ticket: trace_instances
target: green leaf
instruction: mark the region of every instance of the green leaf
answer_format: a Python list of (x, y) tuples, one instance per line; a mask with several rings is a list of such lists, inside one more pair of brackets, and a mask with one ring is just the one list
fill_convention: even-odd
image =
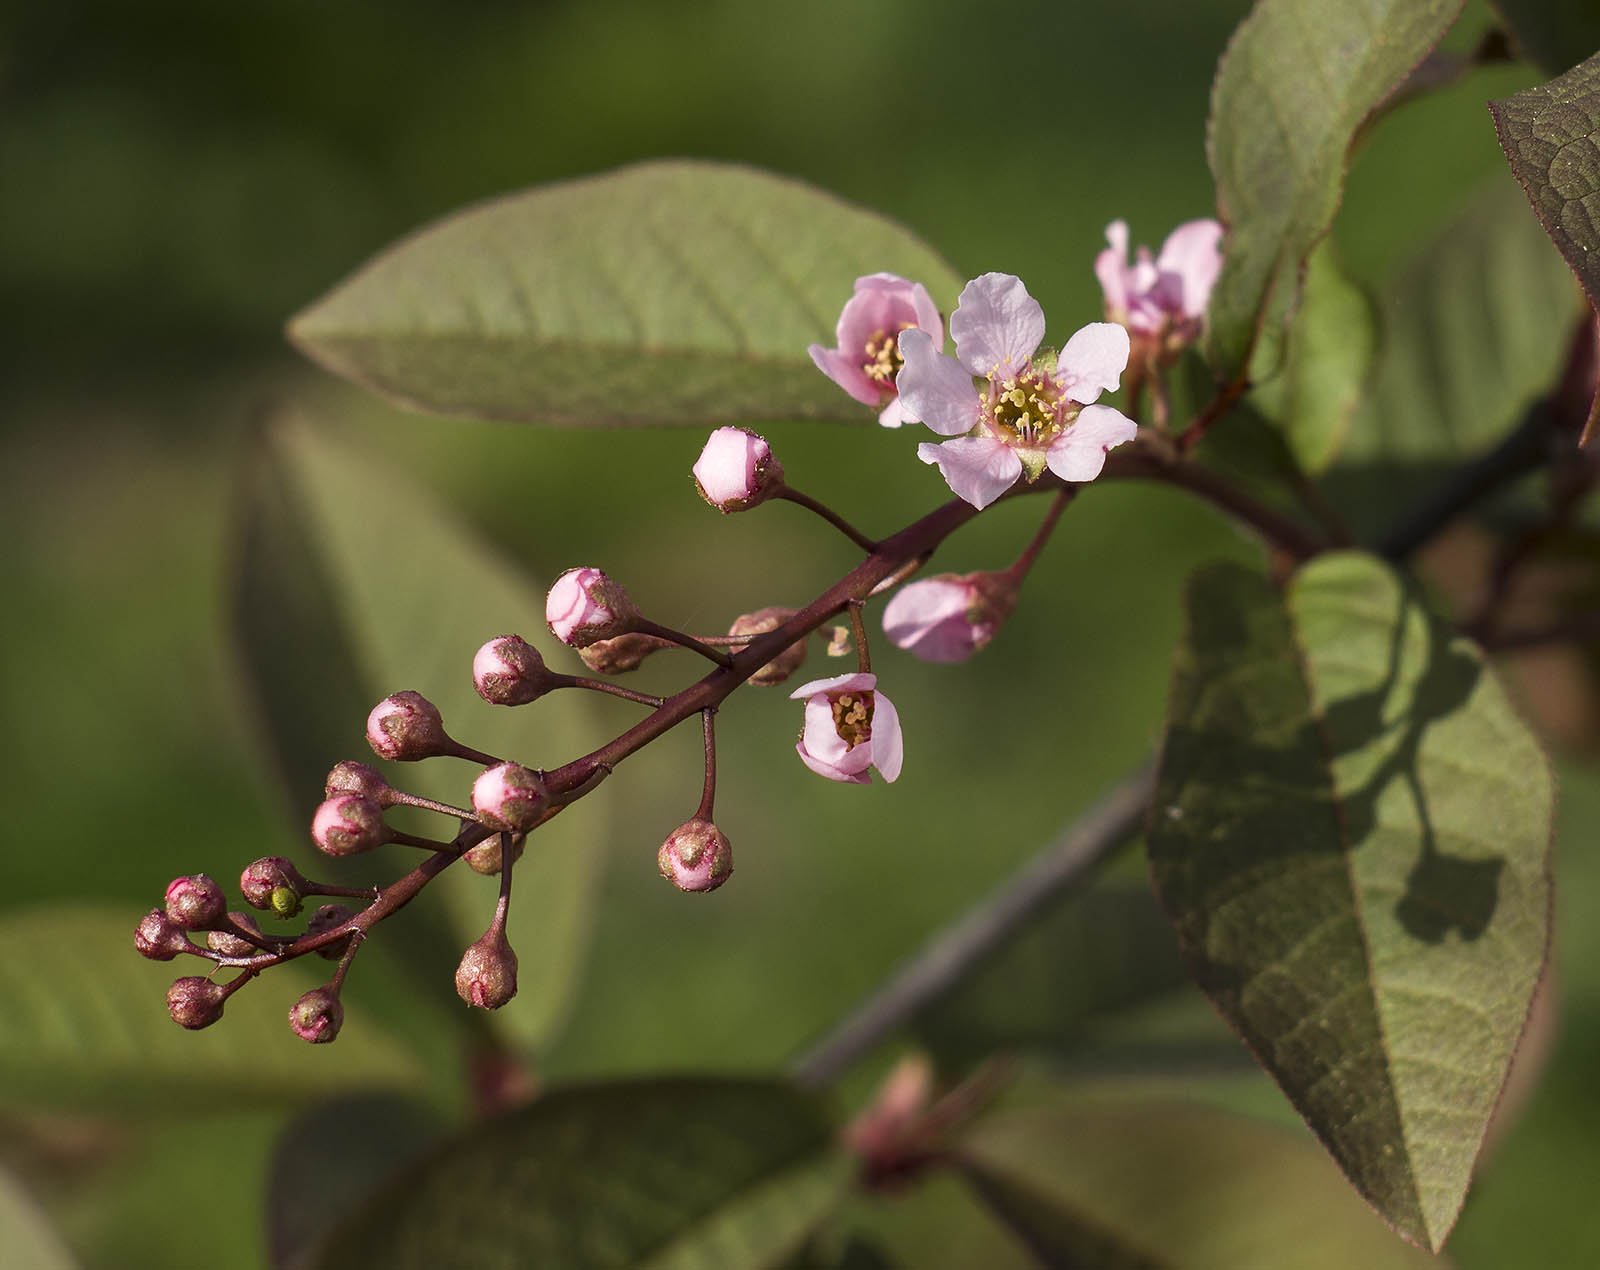
[(1490, 0), (1491, 7), (1499, 12), (1521, 50), (1549, 74), (1559, 74), (1579, 63), (1600, 47), (1600, 9), (1590, 0)]
[(1323, 242), (1308, 257), (1297, 318), (1283, 338), (1281, 355), (1270, 358), (1277, 371), (1256, 383), (1249, 400), (1259, 411), (1276, 421), (1301, 469), (1312, 476), (1322, 473), (1334, 462), (1345, 440), (1375, 354), (1376, 339), (1372, 309), (1364, 292), (1342, 273), (1335, 259), (1331, 242)]
[(286, 1024), (288, 1006), (319, 979), (308, 967), (288, 966), (239, 990), (227, 1003), (222, 1021), (201, 1032), (185, 1032), (170, 1021), (165, 1006), (165, 989), (178, 977), (203, 974), (209, 965), (193, 957), (155, 964), (134, 954), (132, 936), (139, 912), (61, 906), (0, 918), (0, 964), (9, 968), (0, 981), (0, 1012), (8, 1021), (0, 1037), (0, 1101), (15, 1107), (134, 1110), (180, 1105), (186, 1108), (285, 1105), (357, 1087), (418, 1088), (425, 1076), (419, 1064), (355, 1004), (348, 1004), (344, 1029), (335, 1048), (297, 1042)]
[(1543, 756), (1475, 647), (1430, 620), (1398, 577), (1374, 558), (1352, 553), (1322, 557), (1300, 571), (1285, 596), (1237, 565), (1203, 571), (1191, 583), (1148, 845), (1154, 880), (1195, 977), (1294, 1103), (1361, 1193), (1405, 1236), (1437, 1250), (1455, 1220), (1546, 958), (1553, 783)]
[(1488, 104), (1502, 147), (1540, 222), (1580, 281), (1592, 304), (1600, 308), (1600, 56), (1600, 52), (1552, 81)]
[(1221, 216), (1228, 228), (1224, 266), (1213, 293), (1208, 318), (1209, 357), (1220, 374), (1231, 380), (1244, 372), (1256, 335), (1265, 322), (1278, 323), (1294, 307), (1303, 262), (1332, 222), (1341, 195), (1347, 153), (1361, 124), (1439, 41), (1461, 8), (1461, 0), (1373, 0), (1331, 5), (1319, 0), (1258, 0), (1226, 49), (1213, 86), (1208, 148)]
[(322, 365), (404, 405), (443, 415), (569, 423), (692, 424), (798, 418), (868, 421), (872, 415), (816, 370), (805, 349), (813, 341), (832, 346), (835, 323), (858, 275), (887, 270), (923, 282), (947, 312), (961, 282), (930, 249), (901, 226), (798, 182), (738, 166), (703, 162), (653, 162), (492, 200), (435, 223), (380, 255), (290, 323), (293, 342)]
[(0, 1241), (6, 1264), (33, 1270), (75, 1270), (77, 1263), (50, 1220), (19, 1181), (7, 1170), (0, 1170)]
[[(423, 491), (357, 450), (342, 446), (298, 419), (284, 417), (269, 433), (249, 474), (245, 564), (238, 587), (241, 636), (283, 766), (299, 782), (302, 808), (321, 799), (322, 779), (333, 762), (354, 756), (375, 763), (362, 736), (367, 709), (388, 692), (416, 688), (439, 707), (452, 734), (467, 744), (539, 767), (557, 766), (603, 742), (593, 705), (576, 692), (555, 693), (524, 709), (491, 708), (474, 692), (469, 665), (477, 646), (495, 635), (518, 631), (539, 642), (545, 589), (502, 558)], [(495, 1016), (529, 1044), (543, 1043), (563, 1019), (582, 960), (592, 899), (603, 863), (604, 821), (599, 800), (588, 800), (539, 828), (518, 868), (508, 932), (523, 966), (517, 999)], [(430, 884), (426, 901), (406, 913), (401, 953), (430, 986), (434, 1001), (463, 1021), (471, 1017), (455, 998), (451, 975), (462, 950), (489, 923), (498, 884), (458, 864)], [(393, 767), (388, 775), (396, 786), (460, 807), (469, 803), (473, 767), (445, 759)], [(381, 852), (355, 863), (363, 880), (390, 880), (411, 866), (406, 858)], [(417, 831), (448, 838), (456, 826), (433, 815), (408, 822)], [(312, 876), (334, 874), (343, 863), (317, 858), (301, 867)], [(285, 648), (299, 656), (327, 649), (329, 662), (289, 661)]]
[(314, 1264), (330, 1269), (369, 1266), (395, 1270), (446, 1265), (517, 1265), (594, 1270), (610, 1267), (752, 1270), (781, 1265), (800, 1250), (838, 1201), (852, 1178), (852, 1162), (832, 1149), (832, 1131), (817, 1102), (789, 1086), (771, 1081), (684, 1078), (560, 1088), (520, 1111), (476, 1127), (394, 1181), (332, 1234)]
[(1239, 1116), (1177, 1102), (1088, 1099), (1065, 1088), (1027, 1109), (1001, 1110), (977, 1122), (956, 1149), (960, 1166), (978, 1193), (1033, 1248), (1044, 1264), (1132, 1270), (1383, 1270), (1440, 1265), (1441, 1261), (1396, 1239), (1351, 1193), (1322, 1153), (1298, 1135)]

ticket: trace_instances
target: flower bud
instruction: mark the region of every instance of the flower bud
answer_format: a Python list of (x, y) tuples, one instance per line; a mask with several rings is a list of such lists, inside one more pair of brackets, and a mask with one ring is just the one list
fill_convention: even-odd
[(579, 649), (600, 640), (610, 639), (630, 631), (640, 616), (624, 588), (598, 569), (585, 567), (566, 571), (553, 584), (547, 596), (547, 622), (553, 634), (563, 643)]
[(513, 762), (504, 762), (481, 773), (474, 783), (472, 793), (474, 811), (481, 823), (492, 829), (502, 831), (532, 829), (544, 819), (549, 809), (548, 792), (538, 774)]
[(763, 437), (736, 427), (720, 427), (711, 434), (692, 470), (699, 493), (711, 505), (724, 514), (745, 510), (767, 500), (783, 487), (783, 469)]
[(325, 796), (330, 798), (338, 794), (350, 794), (365, 798), (381, 807), (394, 806), (396, 792), (376, 769), (363, 763), (348, 760), (338, 763), (329, 773), (325, 782)]
[(518, 832), (510, 834), (496, 833), (464, 852), (464, 860), (472, 870), (484, 875), (496, 875), (500, 873), (503, 863), (503, 843), (508, 836), (511, 842), (511, 860), (514, 865), (522, 856), (526, 842), (526, 834)]
[(732, 869), (731, 846), (726, 838), (711, 821), (695, 818), (683, 823), (669, 835), (658, 852), (658, 867), (661, 875), (685, 892), (703, 892), (716, 889), (730, 876)]
[[(331, 904), (321, 906), (313, 912), (307, 922), (306, 935), (313, 936), (325, 933), (345, 924), (355, 916), (353, 909), (343, 904)], [(349, 937), (333, 941), (317, 949), (317, 954), (329, 960), (336, 960), (343, 956), (349, 945)]]
[(473, 661), (474, 685), (479, 695), (490, 704), (512, 706), (530, 703), (557, 685), (556, 677), (549, 673), (538, 651), (516, 634), (491, 639), (478, 649)]
[[(807, 655), (807, 645), (804, 637), (786, 648), (750, 676), (748, 682), (757, 685), (774, 685), (782, 682), (792, 675), (803, 663)], [(790, 608), (768, 607), (738, 617), (729, 628), (729, 636), (756, 636), (773, 630), (795, 615), (797, 610)], [(735, 647), (734, 651), (741, 651), (748, 646), (748, 642)]]
[(226, 912), (226, 897), (215, 881), (205, 874), (175, 878), (167, 888), (165, 897), (166, 913), (169, 919), (179, 927), (188, 930), (201, 930), (212, 926)]
[(147, 914), (136, 927), (134, 946), (141, 956), (158, 961), (169, 961), (179, 954), (193, 949), (193, 945), (181, 927), (169, 917), (165, 910), (157, 909)]
[(661, 649), (675, 647), (672, 642), (662, 637), (638, 632), (634, 632), (595, 642), (580, 649), (579, 656), (591, 671), (604, 675), (615, 675), (636, 669), (650, 654)]
[(496, 1010), (515, 997), (517, 989), (517, 958), (506, 939), (502, 928), (497, 923), (466, 951), (456, 971), (455, 982), (457, 992), (468, 1005)]
[(209, 1026), (222, 1016), (226, 993), (224, 988), (203, 977), (193, 976), (178, 979), (171, 986), (166, 997), (169, 1013), (174, 1022), (187, 1029), (196, 1030)]
[(293, 888), (285, 885), (274, 888), (270, 894), (268, 908), (279, 918), (289, 918), (297, 915), (302, 906), (302, 895)]
[[(262, 951), (248, 940), (225, 929), (216, 929), (207, 934), (207, 944), (214, 951), (226, 957), (248, 957)], [(263, 933), (253, 916), (245, 912), (228, 912), (227, 917), (234, 923), (259, 936)]]
[(947, 663), (965, 660), (984, 647), (1015, 608), (1018, 583), (1005, 572), (980, 572), (964, 575), (944, 574), (908, 583), (896, 592), (882, 614), (884, 629), (891, 642), (928, 662)]
[(327, 986), (306, 991), (290, 1008), (288, 1017), (291, 1028), (299, 1038), (313, 1044), (327, 1043), (335, 1039), (342, 1025), (343, 1010), (339, 995)]
[(323, 801), (315, 812), (311, 829), (311, 837), (318, 849), (331, 856), (351, 855), (371, 850), (386, 841), (389, 832), (383, 820), (381, 807), (369, 800), (356, 795), (340, 794)]
[(414, 761), (447, 753), (451, 743), (444, 729), (441, 716), (436, 707), (417, 691), (402, 691), (386, 698), (370, 711), (367, 723), (367, 739), (374, 752), (381, 758), (402, 761)]
[[(243, 870), (240, 880), (241, 893), (248, 904), (259, 910), (270, 910), (280, 917), (291, 916), (298, 910), (298, 899), (306, 890), (309, 884), (288, 859), (281, 857), (264, 857), (254, 861)], [(286, 909), (280, 906), (273, 894), (279, 890), (287, 890), (296, 903)]]

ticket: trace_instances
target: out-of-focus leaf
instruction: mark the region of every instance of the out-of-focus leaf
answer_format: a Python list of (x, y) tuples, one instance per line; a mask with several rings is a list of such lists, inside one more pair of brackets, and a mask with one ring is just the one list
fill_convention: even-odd
[(1499, 12), (1522, 52), (1549, 74), (1560, 74), (1587, 58), (1600, 46), (1600, 10), (1589, 0), (1489, 0), (1490, 6)]
[(654, 162), (488, 201), (428, 227), (380, 255), (291, 322), (291, 339), (322, 365), (405, 405), (445, 415), (574, 423), (690, 424), (799, 418), (870, 421), (872, 415), (816, 370), (805, 349), (812, 341), (832, 346), (835, 322), (857, 276), (885, 270), (922, 282), (946, 310), (961, 283), (932, 250), (897, 224), (798, 182), (740, 166), (702, 162)]
[(77, 1262), (46, 1215), (10, 1171), (0, 1170), (0, 1246), (4, 1263), (28, 1270), (76, 1270)]
[(1153, 877), (1195, 977), (1289, 1096), (1362, 1194), (1405, 1236), (1437, 1250), (1454, 1222), (1544, 964), (1548, 939), (1553, 785), (1545, 759), (1475, 647), (1432, 622), (1397, 576), (1372, 557), (1352, 553), (1322, 557), (1301, 570), (1284, 596), (1249, 571), (1230, 565), (1197, 574), (1187, 596), (1188, 628), (1176, 659), (1171, 715), (1148, 841)]
[(336, 1047), (304, 1045), (288, 1030), (287, 1012), (294, 999), (317, 981), (307, 967), (286, 967), (239, 990), (226, 1004), (223, 1020), (200, 1032), (185, 1032), (170, 1021), (164, 1003), (166, 987), (177, 977), (203, 974), (209, 965), (191, 956), (160, 964), (141, 959), (132, 948), (137, 912), (61, 907), (20, 913), (0, 921), (0, 1012), (8, 1021), (0, 1037), (0, 1100), (15, 1106), (136, 1110), (180, 1102), (185, 1107), (283, 1105), (358, 1087), (417, 1088), (425, 1076), (417, 1062), (353, 1004)]
[(1600, 52), (1553, 80), (1489, 104), (1499, 138), (1512, 170), (1527, 195), (1540, 222), (1582, 284), (1592, 304), (1600, 308)]
[(832, 1148), (832, 1132), (817, 1102), (787, 1085), (766, 1081), (689, 1078), (567, 1088), (552, 1092), (527, 1108), (474, 1128), (385, 1188), (334, 1232), (312, 1264), (325, 1268), (381, 1267), (385, 1270), (499, 1264), (600, 1270), (606, 1267), (751, 1270), (782, 1265), (794, 1256), (837, 1203), (852, 1177), (852, 1161)]
[(1441, 1265), (1441, 1261), (1397, 1239), (1352, 1194), (1324, 1155), (1303, 1138), (1285, 1130), (1207, 1108), (1175, 1102), (1089, 1100), (1062, 1087), (1051, 1098), (1025, 1110), (999, 1111), (975, 1123), (958, 1148), (959, 1163), (979, 1194), (1034, 1248), (1044, 1264), (1134, 1270), (1381, 1270)]
[(1359, 126), (1440, 40), (1461, 8), (1461, 0), (1373, 0), (1331, 5), (1318, 0), (1258, 0), (1223, 55), (1213, 87), (1208, 147), (1221, 216), (1228, 228), (1224, 266), (1212, 296), (1208, 318), (1209, 357), (1219, 374), (1231, 380), (1244, 372), (1257, 333), (1266, 322), (1279, 322), (1295, 303), (1303, 262), (1332, 222), (1341, 194), (1347, 153)]
[[(478, 748), (538, 767), (557, 766), (602, 742), (592, 705), (575, 693), (555, 693), (520, 711), (488, 706), (472, 687), (471, 660), (478, 645), (496, 635), (519, 631), (536, 640), (543, 629), (543, 589), (478, 539), (425, 492), (364, 453), (339, 445), (300, 420), (286, 417), (271, 427), (248, 474), (244, 542), (236, 608), (242, 648), (283, 769), (298, 782), (301, 806), (320, 800), (325, 772), (340, 758), (373, 760), (363, 736), (367, 709), (387, 693), (415, 688), (439, 707), (453, 736)], [(582, 958), (590, 901), (604, 858), (599, 808), (587, 801), (540, 827), (519, 866), (508, 931), (523, 966), (517, 1000), (497, 1015), (529, 1044), (544, 1040), (562, 1018)], [(488, 923), (498, 884), (457, 864), (430, 885), (427, 902), (407, 911), (402, 954), (430, 987), (435, 1006), (468, 1017), (450, 982), (461, 951)], [(460, 807), (470, 802), (471, 766), (449, 758), (392, 768), (394, 785)], [(383, 851), (353, 862), (315, 859), (300, 866), (311, 876), (340, 875), (365, 882), (390, 880), (408, 865)], [(455, 822), (433, 817), (407, 826), (447, 839), (455, 833)]]
[(1308, 257), (1297, 318), (1282, 339), (1282, 352), (1267, 359), (1277, 370), (1254, 387), (1250, 399), (1257, 409), (1276, 422), (1303, 471), (1316, 476), (1331, 465), (1343, 444), (1373, 360), (1376, 342), (1372, 311), (1365, 294), (1340, 271), (1329, 242), (1323, 242)]

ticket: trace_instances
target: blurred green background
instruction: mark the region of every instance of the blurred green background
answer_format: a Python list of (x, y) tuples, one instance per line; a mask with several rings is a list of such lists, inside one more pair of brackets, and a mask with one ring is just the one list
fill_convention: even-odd
[[(286, 318), (395, 237), (477, 198), (655, 156), (726, 157), (800, 177), (904, 221), (965, 272), (1019, 272), (1061, 333), (1099, 315), (1091, 262), (1108, 220), (1128, 218), (1137, 243), (1212, 209), (1203, 145), (1207, 87), (1241, 0), (1135, 0), (1127, 5), (843, 3), (467, 3), (86, 4), (60, 0), (0, 16), (0, 288), (8, 299), (0, 369), (6, 744), (8, 914), (38, 918), (12, 980), (50, 982), (53, 903), (108, 907), (131, 928), (173, 875), (205, 869), (227, 883), (255, 855), (309, 853), (252, 715), (229, 614), (240, 483), (261, 419), (288, 407), (368, 462), (405, 471), (537, 580), (573, 564), (600, 563), (662, 620), (710, 631), (756, 606), (801, 602), (851, 564), (851, 550), (790, 506), (722, 520), (696, 499), (685, 475), (704, 438), (692, 433), (582, 433), (430, 421), (389, 412), (297, 360), (279, 335)], [(770, 1070), (1148, 753), (1159, 734), (1182, 578), (1198, 562), (1254, 549), (1212, 513), (1161, 490), (1121, 484), (1080, 498), (1028, 586), (1027, 601), (986, 655), (965, 668), (931, 667), (883, 649), (875, 660), (908, 729), (906, 775), (893, 787), (847, 788), (814, 780), (791, 755), (799, 713), (779, 692), (740, 692), (724, 711), (719, 822), (735, 843), (736, 878), (712, 899), (678, 896), (655, 877), (654, 848), (699, 798), (698, 742), (686, 729), (626, 764), (597, 797), (567, 812), (569, 840), (605, 859), (580, 978), (538, 1070), (552, 1078), (671, 1069)], [(87, 1266), (267, 1265), (260, 1185), (292, 1099), (210, 1115), (174, 1090), (131, 1116), (106, 1114), (67, 1087), (0, 1098), (6, 1159)], [(1600, 1032), (1600, 942), (1582, 917), (1600, 898), (1593, 844), (1600, 794), (1591, 756), (1566, 752), (1562, 765), (1560, 1015), (1549, 1070), (1522, 1118), (1487, 1165), (1450, 1250), (1462, 1266), (1594, 1264), (1600, 1243), (1588, 1214), (1600, 1110), (1591, 1074)], [(1482, 180), (1505, 180), (1483, 102), (1537, 78), (1501, 67), (1403, 111), (1356, 159), (1336, 237), (1349, 270), (1371, 284), (1422, 244)], [(793, 481), (880, 533), (940, 502), (944, 486), (909, 454), (914, 438), (861, 426), (768, 428)], [(945, 1189), (874, 1218), (897, 1246), (943, 1248), (941, 1264), (1006, 1265), (1017, 1250)], [(458, 1080), (400, 971), (366, 977), (359, 962), (349, 990), (432, 1065), (440, 1104), (459, 1104)], [(952, 542), (938, 563), (955, 570), (1003, 565), (1029, 535), (1032, 507), (1004, 506)], [(411, 677), (376, 689), (460, 687), (483, 628), (456, 647), (418, 649)], [(1203, 1088), (1278, 1117), (1282, 1100), (1258, 1078), (1229, 1076)], [(160, 1023), (168, 968), (137, 964), (139, 1007)], [(531, 711), (524, 760), (550, 766), (569, 758)], [(686, 663), (658, 657), (637, 686), (670, 691)], [(336, 1084), (350, 1036), (316, 1055), (320, 1080)], [(248, 990), (277, 1019), (291, 996), (270, 978)], [(620, 730), (630, 710), (601, 702), (582, 726)], [(226, 1023), (205, 1038), (222, 1064), (243, 1052)], [(359, 711), (336, 758), (363, 756)], [(11, 1035), (6, 1063), (25, 1068), (31, 1037)], [(405, 583), (426, 607), (431, 581), (421, 567)], [(1469, 6), (1460, 45), (1489, 21)], [(492, 886), (461, 930), (488, 920)], [(1131, 857), (1117, 875), (1137, 888), (1143, 868)], [(282, 1024), (262, 1045), (297, 1046)], [(474, 722), (446, 720), (470, 744)]]

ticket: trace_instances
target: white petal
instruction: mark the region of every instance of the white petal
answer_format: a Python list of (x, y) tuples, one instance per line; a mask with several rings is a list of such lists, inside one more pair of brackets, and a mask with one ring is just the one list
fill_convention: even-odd
[(982, 403), (968, 373), (955, 360), (936, 352), (931, 335), (917, 329), (907, 329), (899, 336), (899, 349), (905, 361), (895, 381), (905, 418), (923, 422), (942, 436), (962, 436), (978, 423)]
[(953, 492), (980, 510), (992, 503), (1010, 488), (1022, 476), (1022, 464), (1017, 455), (998, 440), (990, 437), (961, 437), (938, 444), (924, 443), (918, 446), (918, 457), (924, 462), (937, 465)]
[(956, 344), (958, 361), (974, 376), (988, 376), (998, 365), (1019, 368), (1032, 357), (1045, 333), (1045, 321), (1041, 306), (1029, 295), (1021, 281), (1011, 274), (989, 273), (969, 282), (961, 293), (956, 311), (950, 318), (950, 330)]
[(1085, 325), (1070, 338), (1058, 357), (1057, 377), (1069, 397), (1076, 402), (1087, 403), (1095, 401), (1101, 391), (1115, 391), (1129, 358), (1130, 342), (1127, 330), (1121, 324), (1102, 322)]
[(885, 782), (892, 783), (900, 776), (903, 760), (903, 735), (897, 711), (889, 699), (880, 692), (875, 692), (870, 744), (872, 753), (872, 766), (876, 768)]
[(1132, 439), (1137, 435), (1137, 425), (1111, 407), (1091, 405), (1085, 408), (1070, 429), (1050, 445), (1046, 455), (1047, 466), (1061, 479), (1073, 482), (1093, 481), (1103, 469), (1106, 452)]

